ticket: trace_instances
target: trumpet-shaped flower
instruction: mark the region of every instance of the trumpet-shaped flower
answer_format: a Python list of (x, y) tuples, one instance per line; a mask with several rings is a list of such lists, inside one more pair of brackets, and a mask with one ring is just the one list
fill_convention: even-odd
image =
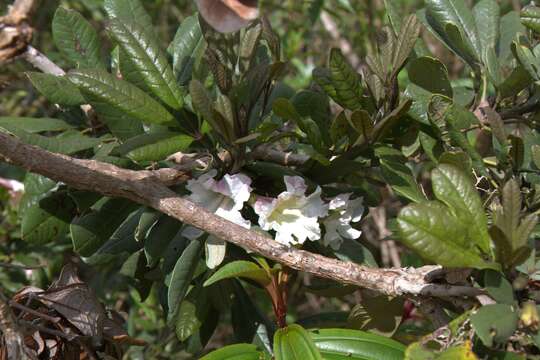
[(325, 246), (330, 245), (334, 250), (338, 250), (342, 243), (344, 238), (349, 239), (358, 239), (361, 235), (361, 231), (354, 229), (351, 225), (351, 223), (355, 223), (360, 221), (364, 211), (363, 200), (361, 197), (350, 201), (351, 193), (347, 193), (345, 194), (341, 194), (331, 200), (329, 206), (329, 215), (323, 222), (326, 232), (323, 241)]
[[(192, 193), (188, 197), (189, 200), (224, 218), (245, 228), (250, 228), (251, 224), (250, 221), (243, 218), (240, 212), (246, 202), (249, 198), (252, 190), (250, 186), (252, 180), (245, 175), (241, 174), (230, 175), (228, 174), (218, 181), (214, 179), (217, 173), (215, 169), (195, 179), (189, 180), (186, 188)], [(207, 264), (209, 268), (215, 268), (222, 262), (225, 256), (226, 246), (226, 242), (214, 236), (209, 236), (206, 242), (206, 246)], [(183, 235), (191, 239), (196, 239), (202, 235), (203, 231), (190, 227), (186, 227), (183, 232)]]
[(259, 218), (259, 224), (264, 231), (272, 230), (276, 231), (276, 241), (288, 245), (302, 244), (308, 239), (312, 241), (320, 239), (321, 233), (318, 218), (326, 216), (328, 212), (328, 205), (324, 204), (321, 198), (321, 189), (318, 187), (315, 192), (308, 196), (305, 195), (307, 187), (304, 181), (301, 177), (293, 176), (285, 176), (286, 191), (282, 193), (276, 198), (271, 198), (259, 197), (254, 205), (254, 209)]

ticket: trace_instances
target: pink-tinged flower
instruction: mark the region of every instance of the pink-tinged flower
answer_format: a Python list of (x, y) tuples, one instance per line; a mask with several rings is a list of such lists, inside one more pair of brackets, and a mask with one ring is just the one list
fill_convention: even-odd
[(349, 239), (358, 239), (361, 235), (361, 231), (354, 229), (351, 225), (351, 223), (355, 223), (360, 221), (364, 211), (363, 200), (361, 197), (350, 201), (351, 193), (344, 194), (341, 194), (331, 200), (329, 206), (329, 216), (322, 221), (326, 231), (323, 241), (325, 246), (331, 246), (334, 250), (338, 250), (342, 243), (344, 238)]
[[(245, 228), (249, 229), (251, 225), (250, 221), (243, 218), (240, 212), (243, 207), (245, 202), (250, 198), (251, 188), (251, 179), (245, 175), (241, 174), (230, 175), (228, 174), (218, 181), (213, 178), (217, 175), (217, 170), (213, 170), (200, 176), (199, 178), (190, 180), (185, 187), (192, 193), (188, 197), (189, 200), (224, 218)], [(224, 260), (226, 249), (226, 242), (214, 236), (210, 235), (206, 242), (206, 251), (207, 267), (212, 268), (217, 267)], [(183, 235), (190, 239), (195, 239), (199, 237), (204, 233), (200, 230), (189, 226), (183, 230)]]
[(308, 239), (312, 241), (319, 240), (321, 236), (321, 231), (317, 218), (326, 216), (328, 212), (328, 205), (324, 204), (321, 198), (321, 190), (319, 186), (309, 197), (305, 195), (307, 188), (305, 182), (301, 177), (293, 176), (285, 176), (284, 180), (287, 190), (279, 195), (277, 199), (271, 198), (259, 197), (254, 205), (254, 209), (259, 218), (259, 224), (264, 231), (272, 230), (276, 231), (276, 241), (286, 245), (291, 245), (302, 244)]

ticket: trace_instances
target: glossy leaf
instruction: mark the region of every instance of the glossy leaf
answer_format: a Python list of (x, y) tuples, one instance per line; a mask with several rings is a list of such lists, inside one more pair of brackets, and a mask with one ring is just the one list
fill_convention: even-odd
[(78, 12), (59, 7), (54, 16), (52, 27), (53, 39), (57, 47), (70, 61), (74, 63), (80, 68), (104, 68), (100, 55), (101, 45), (96, 31)]
[(323, 359), (309, 333), (299, 325), (294, 324), (277, 330), (274, 336), (274, 354), (276, 360), (321, 360)]
[(63, 76), (57, 76), (49, 74), (33, 72), (28, 72), (27, 75), (34, 86), (41, 93), (51, 102), (57, 104), (65, 106), (75, 106), (83, 104), (86, 101), (76, 86)]
[(153, 26), (151, 18), (144, 8), (140, 0), (104, 0), (103, 6), (109, 18), (113, 19), (117, 18), (122, 20), (131, 21), (136, 21), (139, 25), (145, 29), (153, 29)]
[(324, 359), (343, 360), (349, 359), (354, 360), (394, 360), (403, 359), (405, 348), (403, 345), (396, 341), (383, 336), (356, 330), (342, 329), (321, 329), (310, 332), (316, 346), (319, 350)]
[(468, 229), (455, 218), (446, 206), (438, 202), (426, 202), (408, 206), (400, 211), (398, 222), (401, 239), (405, 244), (416, 251), (420, 256), (447, 267), (469, 267), (482, 269), (487, 268), (498, 268), (495, 264), (488, 263), (483, 259), (475, 248), (470, 246), (475, 244), (466, 235)]
[(145, 29), (135, 22), (136, 20), (131, 21), (117, 19), (113, 19), (109, 24), (108, 29), (109, 32), (119, 45), (121, 49), (120, 59), (121, 65), (121, 71), (124, 79), (132, 83), (141, 89), (154, 95), (154, 97), (160, 100), (171, 108), (178, 109), (182, 107), (183, 100), (171, 67), (166, 57), (165, 52), (160, 49), (158, 41), (149, 29)]
[(426, 16), (429, 23), (439, 35), (445, 38), (447, 33), (446, 28), (447, 24), (452, 24), (457, 27), (459, 33), (463, 34), (463, 39), (467, 47), (473, 51), (470, 56), (477, 60), (481, 57), (480, 44), (476, 27), (475, 20), (471, 11), (467, 6), (464, 0), (428, 0), (425, 2), (426, 8)]
[(485, 54), (489, 49), (496, 49), (499, 41), (500, 17), (500, 7), (496, 0), (481, 0), (473, 7), (473, 14), (478, 35), (479, 47), (481, 55)]
[(203, 249), (202, 242), (197, 240), (192, 240), (177, 261), (172, 274), (167, 296), (169, 313), (167, 319), (168, 324), (171, 325), (175, 320), (178, 314), (179, 308), (181, 303), (184, 299), (201, 256)]
[(442, 164), (432, 172), (432, 180), (434, 193), (437, 198), (448, 206), (460, 223), (464, 225), (467, 230), (467, 238), (486, 253), (489, 253), (490, 245), (490, 238), (487, 229), (487, 220), (480, 196), (468, 176), (454, 166)]
[(173, 71), (176, 78), (180, 85), (185, 86), (189, 84), (194, 67), (199, 58), (202, 56), (202, 50), (205, 44), (198, 17), (194, 15), (184, 19), (177, 31), (173, 40), (168, 49), (168, 53), (172, 55), (173, 63)]
[(107, 105), (114, 109), (124, 113), (133, 118), (149, 124), (165, 124), (173, 122), (173, 116), (162, 106), (148, 95), (141, 90), (125, 81), (116, 78), (110, 74), (103, 71), (95, 70), (88, 70), (86, 71), (75, 71), (68, 74), (68, 78), (80, 89), (86, 99), (93, 105)]
[(250, 344), (237, 344), (233, 345), (230, 345), (214, 351), (207, 355), (201, 358), (200, 360), (258, 360), (265, 359), (260, 351), (258, 350), (256, 345)]
[(234, 261), (223, 266), (212, 275), (204, 284), (204, 286), (209, 286), (219, 281), (226, 279), (239, 277), (240, 278), (245, 278), (253, 280), (263, 285), (265, 285), (269, 283), (271, 279), (269, 277), (266, 271), (254, 263), (247, 261)]
[(170, 136), (169, 136), (133, 149), (126, 153), (126, 156), (136, 162), (155, 161), (163, 160), (169, 156), (177, 152), (186, 150), (193, 141), (192, 137), (185, 135), (178, 135)]

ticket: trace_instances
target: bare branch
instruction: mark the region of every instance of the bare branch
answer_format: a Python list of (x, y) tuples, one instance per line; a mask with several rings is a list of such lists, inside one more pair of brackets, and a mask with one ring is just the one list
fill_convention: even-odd
[(31, 64), (42, 72), (52, 74), (57, 76), (61, 76), (65, 74), (65, 71), (59, 67), (49, 59), (43, 54), (36, 49), (31, 46), (28, 46), (26, 51), (22, 55), (23, 58)]
[(16, 138), (5, 133), (0, 133), (0, 154), (10, 162), (31, 171), (64, 183), (74, 188), (97, 192), (107, 196), (126, 198), (159, 211), (183, 222), (194, 226), (229, 242), (295, 269), (340, 282), (355, 285), (389, 295), (424, 295), (438, 297), (464, 296), (473, 297), (482, 293), (480, 289), (464, 286), (454, 286), (429, 283), (430, 274), (441, 271), (439, 266), (428, 266), (416, 269), (412, 268), (396, 269), (374, 269), (347, 262), (341, 261), (280, 244), (264, 234), (246, 229), (226, 220), (183, 198), (171, 190), (152, 171), (132, 171), (92, 160), (83, 160), (49, 152), (36, 147), (24, 144)]

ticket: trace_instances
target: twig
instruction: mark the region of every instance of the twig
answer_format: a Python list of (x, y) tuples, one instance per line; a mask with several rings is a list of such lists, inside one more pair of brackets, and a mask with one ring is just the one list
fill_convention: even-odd
[(59, 67), (49, 59), (43, 54), (33, 47), (29, 45), (26, 50), (22, 55), (22, 57), (31, 64), (42, 72), (54, 75), (59, 76), (65, 75), (65, 71)]
[(275, 163), (286, 166), (300, 166), (304, 164), (310, 160), (309, 156), (287, 152), (280, 151), (275, 149), (269, 144), (264, 144), (256, 147), (253, 151), (248, 154), (249, 159), (256, 160), (261, 160)]
[(19, 139), (4, 133), (0, 133), (0, 154), (10, 162), (32, 172), (37, 173), (77, 189), (96, 192), (108, 196), (126, 198), (143, 205), (151, 207), (163, 213), (233, 244), (278, 262), (288, 267), (342, 283), (355, 285), (390, 295), (424, 295), (437, 297), (446, 296), (458, 296), (473, 297), (483, 293), (481, 289), (465, 286), (454, 286), (429, 283), (426, 279), (433, 271), (440, 270), (440, 266), (426, 266), (421, 268), (383, 269), (375, 269), (329, 258), (281, 244), (264, 234), (244, 228), (216, 215), (180, 196), (168, 188), (150, 171), (135, 171), (119, 168), (113, 165), (92, 160), (82, 160), (59, 154), (52, 153), (36, 147), (22, 143)]

